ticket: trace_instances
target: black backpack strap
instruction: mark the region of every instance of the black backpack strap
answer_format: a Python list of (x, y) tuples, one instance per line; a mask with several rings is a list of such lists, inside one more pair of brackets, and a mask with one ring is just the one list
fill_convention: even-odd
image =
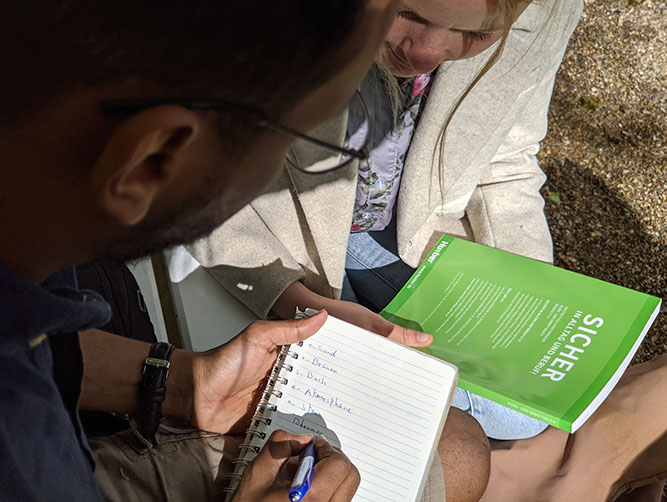
[[(76, 271), (79, 288), (92, 290), (98, 293), (111, 305), (113, 314), (110, 322), (98, 329), (128, 338), (153, 343), (157, 342), (153, 325), (149, 317), (142, 293), (133, 275), (126, 265), (104, 261), (96, 261), (86, 264), (77, 266)], [(112, 434), (129, 428), (129, 423), (124, 419), (109, 413), (99, 412), (81, 411), (80, 416), (83, 427), (88, 437)]]
[(104, 261), (96, 261), (86, 264), (77, 266), (76, 271), (79, 288), (92, 290), (98, 293), (111, 305), (113, 314), (111, 321), (99, 329), (128, 338), (153, 343), (158, 342), (150, 319), (142, 293), (133, 275), (126, 265)]

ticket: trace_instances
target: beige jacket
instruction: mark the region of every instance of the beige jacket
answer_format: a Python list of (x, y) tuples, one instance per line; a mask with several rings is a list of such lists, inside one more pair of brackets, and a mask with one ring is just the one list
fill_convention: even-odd
[[(443, 232), (543, 261), (552, 262), (551, 238), (543, 212), (544, 201), (538, 191), (546, 179), (535, 158), (547, 127), (547, 112), (556, 72), (583, 7), (583, 0), (535, 0), (513, 25), (504, 53), (463, 102), (447, 129), (442, 168), (438, 145), (439, 134), (450, 109), (487, 60), (493, 48), (473, 58), (441, 64), (406, 158), (396, 209), (398, 249), (401, 259), (415, 268)], [(206, 238), (192, 245), (188, 251), (230, 292), (261, 317), (265, 317), (280, 294), (294, 281), (302, 281), (308, 288), (324, 296), (339, 297), (342, 283), (346, 250), (355, 196), (357, 164), (353, 163), (342, 170), (326, 175), (308, 175), (288, 167), (266, 192)], [(325, 124), (332, 139), (344, 135), (345, 116)]]

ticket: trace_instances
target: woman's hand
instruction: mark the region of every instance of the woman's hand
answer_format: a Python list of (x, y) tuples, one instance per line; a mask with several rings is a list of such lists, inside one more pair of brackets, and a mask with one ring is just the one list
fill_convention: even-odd
[[(273, 433), (259, 454), (247, 468), (234, 498), (234, 502), (284, 502), (289, 500), (288, 495), (291, 483), (297, 469), (300, 455), (313, 437), (309, 435), (295, 435), (279, 430)], [(306, 500), (312, 499), (323, 502), (349, 502), (355, 493), (360, 481), (359, 473), (346, 456), (334, 448), (322, 437), (316, 437), (315, 442), (316, 459), (315, 472)]]
[(285, 318), (293, 316), (297, 307), (302, 310), (306, 308), (325, 309), (333, 316), (406, 345), (418, 347), (422, 347), (430, 345), (433, 339), (432, 335), (405, 328), (392, 323), (363, 306), (355, 303), (323, 297), (309, 290), (301, 282), (295, 282), (286, 289), (273, 306), (272, 311), (279, 316)]
[(388, 321), (378, 314), (371, 311), (365, 307), (356, 303), (339, 300), (330, 300), (331, 311), (328, 311), (331, 315), (391, 339), (405, 345), (420, 347), (427, 346), (432, 343), (433, 339), (432, 335), (418, 331), (402, 327)]

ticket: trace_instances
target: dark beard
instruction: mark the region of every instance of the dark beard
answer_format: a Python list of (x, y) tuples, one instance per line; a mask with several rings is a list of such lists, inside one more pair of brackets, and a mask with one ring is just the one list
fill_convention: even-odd
[(167, 248), (181, 244), (187, 244), (209, 233), (220, 225), (230, 215), (226, 215), (220, 197), (210, 200), (205, 197), (198, 197), (160, 221), (142, 223), (136, 227), (130, 235), (121, 241), (111, 243), (106, 246), (102, 258), (109, 261), (120, 263), (139, 259), (154, 254)]

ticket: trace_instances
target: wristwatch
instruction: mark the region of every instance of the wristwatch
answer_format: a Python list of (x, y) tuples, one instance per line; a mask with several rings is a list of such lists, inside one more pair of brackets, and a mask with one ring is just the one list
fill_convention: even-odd
[(138, 430), (145, 439), (154, 442), (156, 432), (159, 425), (161, 414), (161, 407), (166, 395), (166, 382), (169, 372), (170, 364), (169, 360), (174, 349), (174, 345), (164, 342), (152, 343), (150, 352), (144, 363), (142, 380), (139, 386), (136, 416), (138, 423)]

